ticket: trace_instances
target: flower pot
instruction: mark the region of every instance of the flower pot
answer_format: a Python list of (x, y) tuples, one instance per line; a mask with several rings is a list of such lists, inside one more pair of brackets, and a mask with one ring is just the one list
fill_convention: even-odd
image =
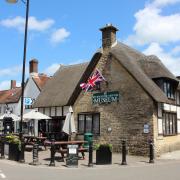
[(20, 153), (18, 144), (10, 143), (9, 144), (9, 150), (8, 159), (10, 160), (19, 161), (19, 159)]
[(109, 146), (100, 145), (98, 149), (96, 151), (96, 164), (99, 165), (112, 164), (112, 154), (111, 150)]

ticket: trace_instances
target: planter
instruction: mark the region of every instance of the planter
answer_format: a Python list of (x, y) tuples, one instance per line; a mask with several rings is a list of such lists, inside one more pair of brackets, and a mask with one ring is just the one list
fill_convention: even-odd
[(19, 144), (9, 143), (9, 150), (8, 159), (10, 160), (19, 161), (20, 153), (18, 145)]
[(110, 147), (106, 145), (100, 145), (96, 151), (96, 164), (99, 165), (112, 164), (112, 152)]
[(9, 143), (4, 143), (4, 155), (9, 155)]

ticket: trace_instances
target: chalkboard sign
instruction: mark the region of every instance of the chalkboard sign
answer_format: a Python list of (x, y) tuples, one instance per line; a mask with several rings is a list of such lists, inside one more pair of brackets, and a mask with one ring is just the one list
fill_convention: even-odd
[(67, 146), (68, 150), (66, 161), (66, 166), (69, 167), (78, 167), (78, 145), (69, 145)]

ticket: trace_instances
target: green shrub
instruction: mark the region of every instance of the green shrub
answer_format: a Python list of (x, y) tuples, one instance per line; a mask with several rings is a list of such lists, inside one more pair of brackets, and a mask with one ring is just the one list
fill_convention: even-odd
[(17, 144), (18, 146), (18, 148), (21, 152), (21, 142), (18, 136), (17, 136), (10, 134), (11, 135), (7, 135), (5, 138), (5, 141), (9, 143)]
[(112, 144), (104, 143), (102, 144), (95, 144), (95, 150), (97, 150), (101, 147), (109, 147), (109, 148), (112, 153)]

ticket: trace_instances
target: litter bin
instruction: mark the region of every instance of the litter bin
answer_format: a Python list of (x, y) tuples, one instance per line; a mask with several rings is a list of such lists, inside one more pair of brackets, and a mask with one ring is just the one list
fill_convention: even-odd
[(89, 143), (92, 142), (93, 138), (93, 134), (91, 133), (85, 133), (84, 136), (84, 141), (88, 141), (85, 143), (84, 142), (84, 147), (87, 148), (89, 148)]

